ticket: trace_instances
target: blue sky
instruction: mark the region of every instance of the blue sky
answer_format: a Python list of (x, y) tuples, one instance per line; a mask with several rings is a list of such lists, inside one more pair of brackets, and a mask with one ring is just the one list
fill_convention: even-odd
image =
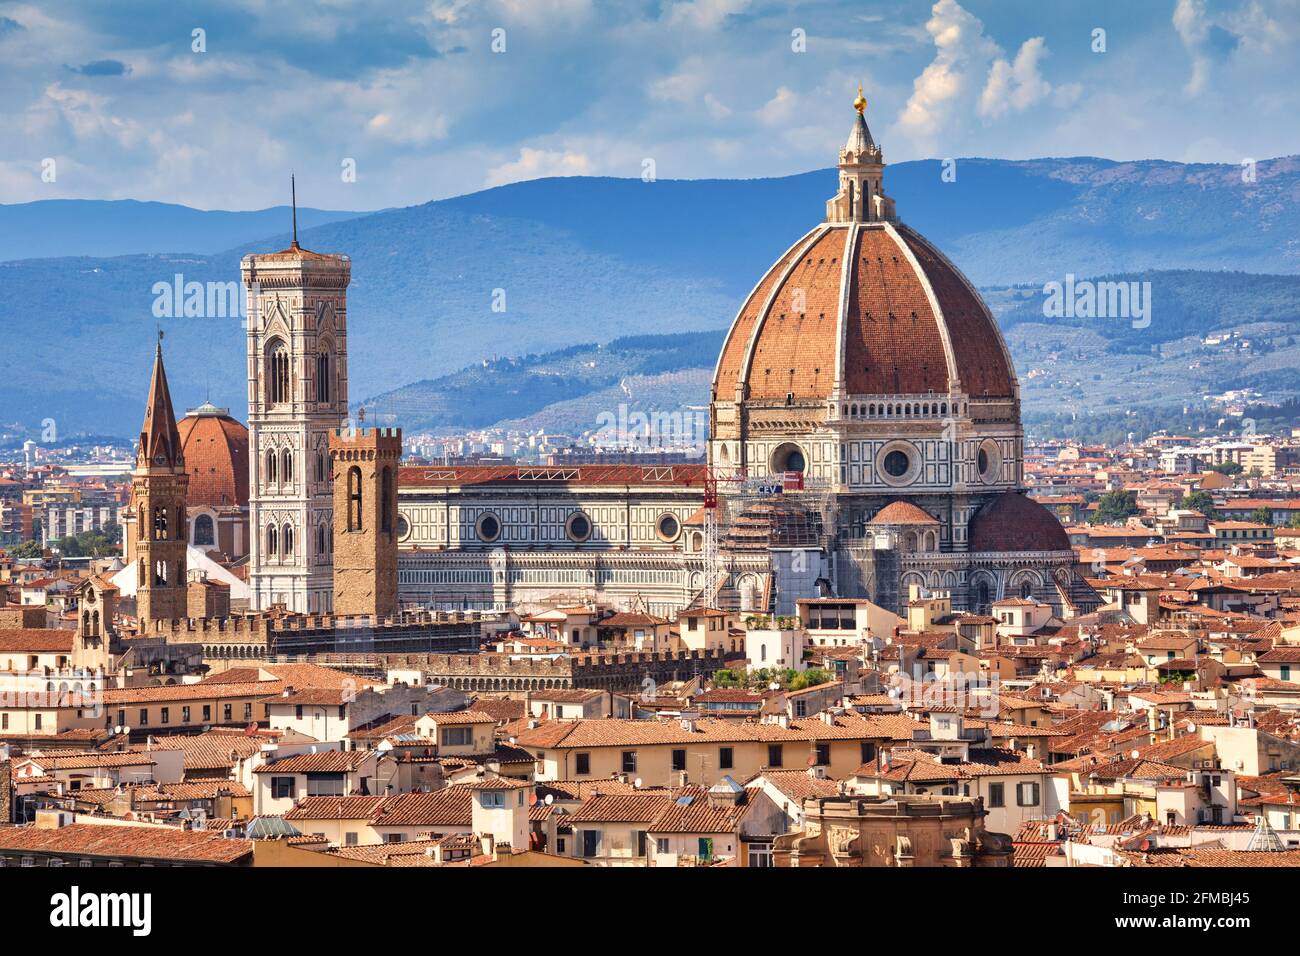
[[(358, 209), (411, 204), (537, 176), (586, 174), (636, 177), (650, 158), (660, 179), (787, 175), (829, 165), (849, 128), (857, 82), (866, 87), (869, 123), (888, 160), (975, 155), (1014, 158), (1073, 155), (1231, 163), (1300, 153), (1300, 83), (1300, 0), (938, 0), (805, 0), (794, 5), (751, 0), (294, 0), (188, 4), (165, 0), (118, 0), (110, 4), (43, 0), (38, 4), (0, 2), (0, 203), (53, 198), (136, 198), (228, 209), (259, 208), (284, 202), (288, 170), (297, 172), (300, 200), (316, 207)], [(56, 160), (55, 182), (42, 181), (42, 161)], [(193, 52), (193, 30), (205, 30), (206, 52)], [(1105, 30), (1105, 52), (1092, 51), (1096, 28)], [(355, 182), (341, 176), (348, 159), (355, 161)], [(492, 50), (497, 30), (504, 31), (504, 52)]]

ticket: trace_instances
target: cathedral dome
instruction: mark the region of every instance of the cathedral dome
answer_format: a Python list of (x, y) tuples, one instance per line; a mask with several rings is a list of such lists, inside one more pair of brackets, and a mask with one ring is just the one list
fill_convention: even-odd
[(827, 219), (798, 240), (765, 274), (743, 304), (729, 332), (716, 368), (712, 396), (714, 402), (803, 402), (885, 395), (963, 394), (971, 399), (1014, 399), (1018, 393), (1014, 369), (999, 330), (985, 303), (959, 270), (924, 238), (895, 219), (893, 201), (882, 193), (883, 160), (859, 111), (854, 128), (840, 155), (840, 193), (827, 203)]
[(1068, 551), (1072, 548), (1067, 534), (1055, 515), (1045, 507), (1018, 491), (1009, 491), (999, 495), (983, 506), (970, 522), (967, 548), (972, 552)]
[(206, 403), (190, 411), (177, 424), (189, 479), (186, 503), (189, 508), (245, 507), (249, 500), (249, 441), (247, 428), (229, 416), (228, 411)]

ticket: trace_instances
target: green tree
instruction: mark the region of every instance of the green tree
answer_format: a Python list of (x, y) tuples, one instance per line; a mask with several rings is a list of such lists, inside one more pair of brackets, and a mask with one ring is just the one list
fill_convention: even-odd
[(1274, 512), (1269, 506), (1262, 506), (1252, 511), (1250, 520), (1257, 523), (1272, 525), (1274, 520)]
[(811, 668), (802, 672), (795, 673), (786, 684), (786, 689), (794, 691), (829, 683), (834, 680), (834, 676), (831, 672), (817, 668)]
[(1096, 524), (1121, 522), (1131, 516), (1140, 513), (1136, 501), (1136, 492), (1131, 492), (1120, 490), (1112, 490), (1104, 493), (1098, 500), (1098, 507), (1091, 521)]
[(1208, 491), (1199, 490), (1187, 495), (1180, 501), (1180, 507), (1197, 511), (1209, 518), (1213, 518), (1217, 516), (1212, 495)]
[(11, 548), (7, 549), (11, 558), (20, 559), (40, 558), (43, 554), (43, 547), (39, 541), (32, 539), (21, 543)]
[(1218, 464), (1209, 466), (1207, 470), (1230, 476), (1240, 474), (1243, 470), (1243, 466), (1236, 462), (1229, 461)]

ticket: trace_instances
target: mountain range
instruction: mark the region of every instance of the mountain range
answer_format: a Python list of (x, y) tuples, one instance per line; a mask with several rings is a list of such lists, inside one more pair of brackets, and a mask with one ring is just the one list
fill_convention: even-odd
[[(697, 404), (707, 400), (707, 380), (722, 334), (753, 284), (793, 240), (819, 221), (836, 182), (834, 169), (775, 179), (652, 182), (586, 177), (535, 180), (406, 208), (364, 214), (299, 209), (299, 238), (306, 248), (350, 255), (349, 362), (351, 397), (413, 429), (513, 422), (584, 422), (593, 408), (621, 399)], [(1018, 161), (961, 158), (950, 183), (936, 160), (891, 165), (885, 179), (901, 218), (933, 240), (981, 287), (1009, 336), (1025, 392), (1026, 418), (1059, 416), (1070, 382), (1102, 382), (1069, 397), (1086, 411), (1135, 399), (1181, 406), (1231, 382), (1285, 381), (1297, 365), (1287, 343), (1300, 312), (1300, 158), (1286, 157), (1253, 168), (1077, 158)], [(0, 323), (20, 332), (0, 356), (0, 419), (29, 429), (52, 417), (63, 436), (85, 431), (130, 436), (139, 426), (155, 330), (164, 330), (170, 383), (178, 406), (210, 399), (244, 417), (245, 337), (239, 318), (156, 318), (153, 309), (155, 282), (237, 282), (240, 256), (287, 246), (288, 210), (214, 214), (165, 204), (49, 201), (0, 208)], [(1154, 282), (1151, 326), (1044, 318), (1040, 299), (1044, 282), (1118, 274)], [(1236, 329), (1234, 354), (1200, 344), (1206, 331)], [(1267, 359), (1240, 347), (1255, 326)]]

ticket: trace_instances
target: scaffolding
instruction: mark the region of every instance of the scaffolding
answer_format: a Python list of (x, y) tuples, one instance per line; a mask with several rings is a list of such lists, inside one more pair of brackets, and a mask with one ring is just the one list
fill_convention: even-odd
[(775, 549), (820, 551), (834, 539), (835, 517), (829, 482), (792, 471), (763, 476), (751, 476), (743, 469), (726, 471), (710, 468), (705, 478), (703, 553), (704, 581), (700, 599), (704, 607), (718, 607), (719, 597), (731, 574), (727, 556), (739, 554), (765, 554)]

